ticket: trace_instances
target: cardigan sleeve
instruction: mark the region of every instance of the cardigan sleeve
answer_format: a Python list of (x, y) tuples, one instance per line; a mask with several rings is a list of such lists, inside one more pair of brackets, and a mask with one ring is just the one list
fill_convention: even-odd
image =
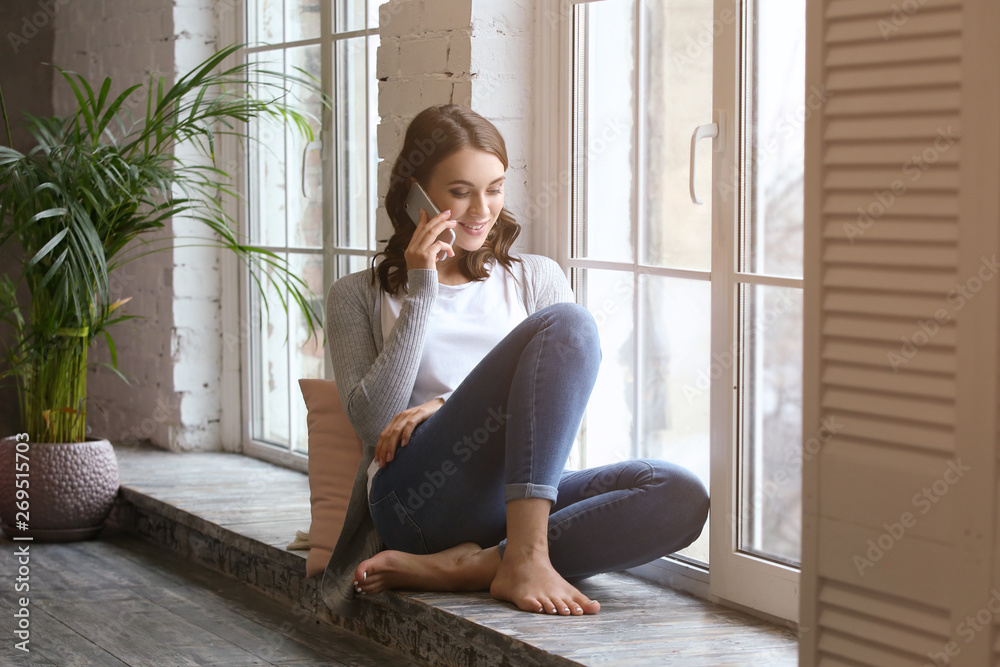
[(574, 302), (575, 298), (569, 283), (561, 267), (553, 260), (547, 257), (538, 255), (521, 255), (525, 281), (525, 287), (530, 303), (529, 311), (534, 312), (555, 303), (564, 302)]
[(367, 446), (373, 446), (381, 432), (394, 416), (407, 407), (417, 375), (428, 321), (437, 294), (438, 284), (436, 271), (427, 269), (412, 269), (407, 273), (408, 287), (397, 321), (380, 352), (374, 337), (375, 300), (381, 295), (377, 285), (372, 287), (370, 270), (346, 276), (331, 287), (327, 302), (327, 335), (335, 377), (349, 419)]

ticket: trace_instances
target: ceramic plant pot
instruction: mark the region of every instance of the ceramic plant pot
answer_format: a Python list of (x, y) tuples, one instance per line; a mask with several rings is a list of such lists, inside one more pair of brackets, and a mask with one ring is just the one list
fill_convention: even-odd
[(112, 445), (108, 440), (90, 440), (80, 443), (19, 443), (14, 436), (0, 439), (0, 526), (7, 537), (30, 536), (36, 541), (63, 542), (90, 539), (99, 533), (113, 507), (119, 486), (118, 465)]

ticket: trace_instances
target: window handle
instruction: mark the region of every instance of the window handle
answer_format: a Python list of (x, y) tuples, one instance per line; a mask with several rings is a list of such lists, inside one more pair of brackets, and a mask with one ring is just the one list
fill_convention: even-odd
[[(720, 125), (716, 123), (701, 125), (695, 128), (691, 140), (689, 185), (691, 198), (693, 203), (701, 206), (704, 202), (698, 198), (696, 191), (695, 179), (697, 171), (697, 154), (696, 149), (698, 141), (702, 139), (720, 137)], [(717, 151), (722, 150), (721, 138), (714, 149)], [(720, 113), (720, 121), (723, 120)]]
[(307, 156), (311, 150), (321, 150), (323, 144), (321, 140), (311, 140), (305, 146), (302, 154), (301, 177), (301, 186), (302, 196), (308, 200), (309, 196), (306, 189), (306, 168)]

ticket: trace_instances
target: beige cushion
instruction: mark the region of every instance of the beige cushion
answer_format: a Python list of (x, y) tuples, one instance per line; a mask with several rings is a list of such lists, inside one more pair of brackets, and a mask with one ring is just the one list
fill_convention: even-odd
[(363, 444), (347, 417), (334, 381), (317, 379), (300, 379), (299, 383), (307, 409), (308, 445), (308, 463), (311, 504), (311, 523), (309, 533), (310, 548), (306, 564), (307, 576), (312, 577), (324, 571), (331, 556), (344, 522), (356, 473), (361, 461)]

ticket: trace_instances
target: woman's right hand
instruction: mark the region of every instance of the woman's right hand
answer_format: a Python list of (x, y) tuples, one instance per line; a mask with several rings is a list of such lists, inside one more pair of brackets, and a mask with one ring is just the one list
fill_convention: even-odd
[(420, 210), (420, 221), (417, 225), (409, 244), (404, 253), (407, 270), (416, 268), (425, 269), (436, 269), (437, 257), (441, 251), (446, 251), (449, 257), (454, 257), (455, 253), (452, 246), (436, 238), (447, 228), (455, 229), (457, 222), (449, 219), (451, 211), (446, 210), (428, 220), (426, 211)]

